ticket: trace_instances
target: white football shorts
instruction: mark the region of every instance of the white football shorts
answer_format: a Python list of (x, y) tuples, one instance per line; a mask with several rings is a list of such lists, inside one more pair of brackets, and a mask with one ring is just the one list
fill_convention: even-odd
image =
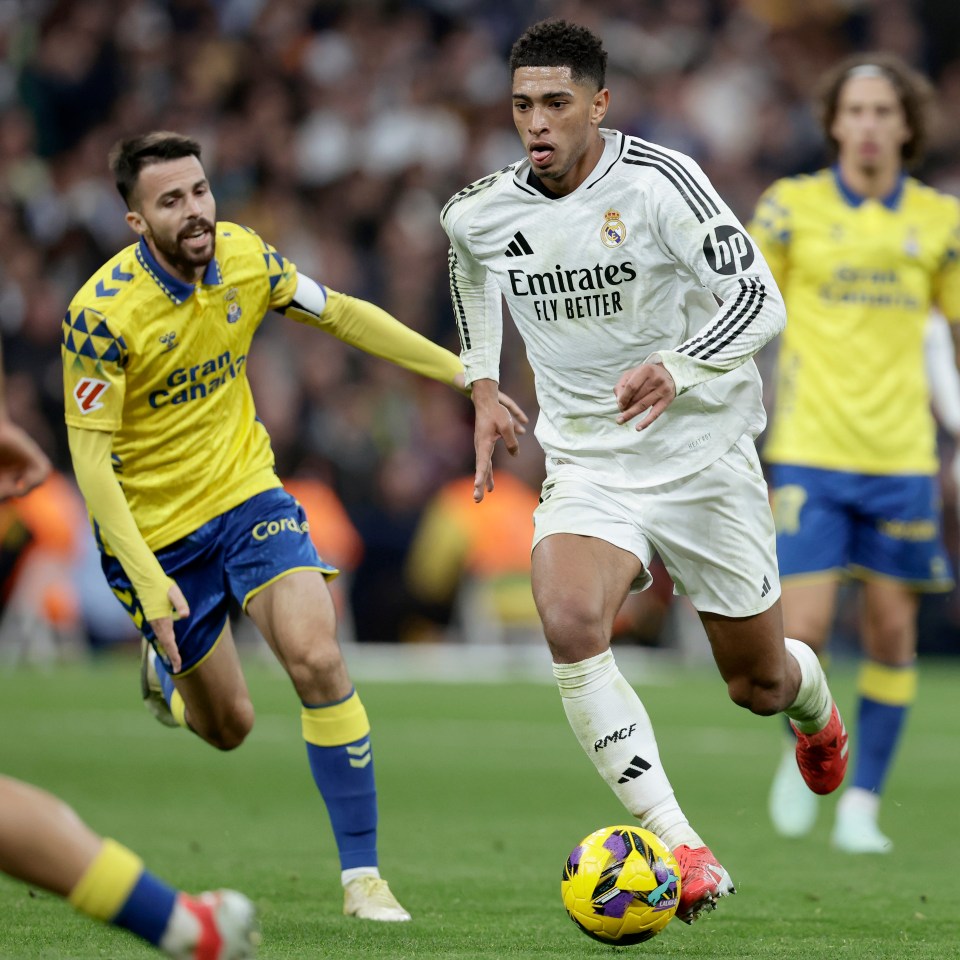
[(624, 489), (594, 482), (584, 470), (574, 465), (552, 464), (542, 490), (540, 504), (534, 514), (535, 529), (533, 546), (552, 534), (567, 533), (600, 538), (637, 556), (644, 566), (643, 574), (633, 582), (633, 593), (648, 588), (654, 580), (648, 569), (655, 550), (673, 579), (675, 593), (688, 596), (697, 611), (735, 617), (751, 616), (770, 608), (780, 595), (775, 530), (765, 482), (754, 442), (745, 434), (721, 458), (689, 477), (654, 487)]

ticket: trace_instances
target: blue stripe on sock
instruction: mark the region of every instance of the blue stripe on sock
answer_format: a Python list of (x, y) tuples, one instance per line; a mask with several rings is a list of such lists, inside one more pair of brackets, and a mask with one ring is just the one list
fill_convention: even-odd
[(155, 661), (155, 667), (164, 698), (169, 706), (175, 687), (172, 678), (161, 659), (158, 656)]
[[(372, 754), (351, 755), (346, 747), (369, 746), (369, 735), (350, 744), (327, 747), (306, 743), (311, 772), (327, 808), (338, 849), (342, 869), (378, 865), (377, 852), (377, 832), (378, 810)], [(370, 758), (364, 767), (352, 766), (349, 760), (361, 761), (366, 757)]]
[(126, 902), (111, 922), (115, 925), (128, 930), (154, 945), (158, 945), (165, 931), (176, 902), (176, 891), (145, 870), (137, 882)]
[(858, 725), (856, 757), (852, 785), (878, 794), (882, 791), (909, 710), (909, 706), (884, 704), (865, 697), (860, 697), (858, 709)]
[(335, 700), (317, 704), (312, 704), (301, 700), (302, 705), (308, 709), (320, 709), (326, 707), (336, 706), (349, 700), (353, 697), (356, 692), (355, 687), (351, 687), (350, 691), (344, 696)]

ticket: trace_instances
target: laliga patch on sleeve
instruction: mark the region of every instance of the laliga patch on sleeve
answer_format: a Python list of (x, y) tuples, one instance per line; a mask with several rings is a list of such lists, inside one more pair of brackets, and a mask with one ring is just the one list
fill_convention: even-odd
[(73, 394), (81, 413), (85, 415), (99, 409), (105, 405), (100, 398), (110, 386), (109, 382), (89, 377), (84, 377), (79, 381), (74, 389)]

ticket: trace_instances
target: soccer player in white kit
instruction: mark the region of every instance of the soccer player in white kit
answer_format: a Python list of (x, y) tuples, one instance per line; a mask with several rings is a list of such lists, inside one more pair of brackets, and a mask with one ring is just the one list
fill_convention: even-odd
[(688, 596), (700, 615), (731, 700), (761, 716), (785, 712), (798, 731), (797, 760), (806, 783), (816, 793), (830, 793), (843, 781), (847, 736), (817, 659), (806, 645), (783, 637), (773, 519), (753, 440), (766, 423), (753, 355), (785, 326), (783, 300), (762, 256), (696, 164), (681, 154), (601, 126), (611, 97), (605, 85), (606, 54), (599, 38), (582, 26), (550, 19), (528, 29), (511, 50), (513, 116), (527, 158), (466, 187), (446, 204), (441, 219), (450, 240), (450, 281), (464, 364), (475, 407), (476, 502), (494, 489), (491, 460), (498, 437), (512, 454), (519, 448), (509, 412), (497, 401), (503, 296), (526, 345), (542, 412), (535, 432), (546, 454), (547, 474), (535, 520), (532, 585), (567, 717), (585, 752), (632, 815), (673, 849), (682, 872), (679, 917), (689, 924), (735, 888), (729, 875), (686, 819), (662, 767), (651, 723), (639, 697), (619, 672), (609, 645), (613, 618), (629, 592), (649, 585), (650, 556), (658, 551), (679, 592)]

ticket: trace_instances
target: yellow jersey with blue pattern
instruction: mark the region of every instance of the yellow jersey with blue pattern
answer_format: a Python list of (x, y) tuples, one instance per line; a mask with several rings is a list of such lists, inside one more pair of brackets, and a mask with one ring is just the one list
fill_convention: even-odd
[(252, 338), (268, 310), (289, 304), (297, 287), (297, 268), (254, 232), (234, 223), (217, 224), (216, 253), (199, 284), (187, 284), (163, 269), (142, 239), (118, 253), (87, 281), (70, 304), (61, 329), (66, 423), (72, 427), (113, 433), (113, 466), (142, 536), (153, 551), (179, 539), (260, 492), (279, 486), (268, 434), (256, 414), (245, 366)]
[(960, 202), (904, 175), (890, 195), (882, 200), (863, 198), (846, 187), (835, 168), (776, 182), (760, 199), (750, 230), (779, 284), (787, 307), (787, 324), (780, 343), (776, 405), (764, 450), (767, 461), (882, 475), (934, 474), (937, 469), (935, 433), (923, 356), (923, 342), (931, 307), (936, 305), (950, 320), (960, 320)]

